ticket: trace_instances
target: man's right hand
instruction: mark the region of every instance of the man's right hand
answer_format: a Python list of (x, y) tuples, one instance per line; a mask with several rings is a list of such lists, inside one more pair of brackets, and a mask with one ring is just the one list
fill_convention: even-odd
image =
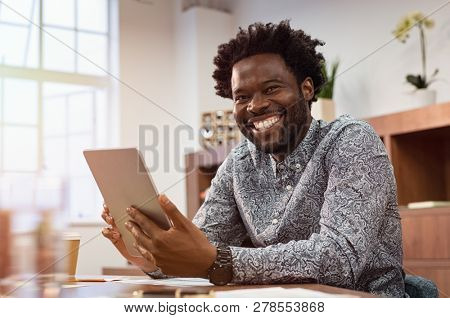
[(102, 234), (111, 241), (123, 257), (127, 260), (134, 265), (139, 267), (145, 272), (154, 272), (157, 268), (154, 261), (152, 262), (141, 256), (132, 256), (128, 251), (113, 218), (110, 214), (108, 207), (104, 204), (102, 213), (102, 217), (109, 226), (102, 229)]

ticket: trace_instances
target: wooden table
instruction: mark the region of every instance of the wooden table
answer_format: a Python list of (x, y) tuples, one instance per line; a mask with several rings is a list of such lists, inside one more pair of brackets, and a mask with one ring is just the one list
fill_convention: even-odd
[[(339, 295), (345, 294), (360, 298), (371, 298), (376, 296), (368, 293), (318, 284), (296, 284), (274, 285), (240, 285), (196, 287), (178, 287), (155, 285), (127, 284), (116, 282), (89, 282), (79, 281), (77, 282), (70, 282), (64, 285), (83, 285), (83, 287), (67, 288), (35, 288), (25, 286), (14, 289), (14, 287), (8, 286), (0, 286), (0, 295), (8, 297), (53, 297), (70, 298), (109, 297), (113, 298), (120, 297), (146, 297), (153, 298), (158, 297), (171, 298), (175, 297), (176, 289), (184, 297), (189, 297), (189, 295), (208, 294), (211, 290), (216, 291), (256, 288), (281, 287), (286, 288), (302, 288)], [(102, 275), (97, 277), (102, 280)]]

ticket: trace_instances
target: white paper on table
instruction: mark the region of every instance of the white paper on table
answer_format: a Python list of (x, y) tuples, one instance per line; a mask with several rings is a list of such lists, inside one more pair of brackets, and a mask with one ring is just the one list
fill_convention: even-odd
[(112, 275), (108, 276), (102, 276), (103, 280), (104, 278), (106, 282), (119, 281), (127, 278), (129, 277), (123, 276), (119, 276)]
[(149, 279), (127, 279), (116, 281), (116, 283), (134, 284), (151, 285), (159, 285), (177, 287), (186, 287), (207, 286), (215, 286), (206, 279), (196, 278), (180, 278), (158, 279), (153, 279), (147, 278)]
[(82, 287), (86, 287), (89, 285), (72, 285), (64, 284), (60, 287), (64, 289), (77, 288)]
[(131, 278), (127, 276), (107, 275), (98, 276), (92, 275), (76, 275), (75, 278), (76, 280), (81, 281), (90, 281), (90, 280), (94, 281), (99, 280), (103, 280), (106, 282), (118, 281), (121, 280)]
[(302, 288), (293, 288), (271, 287), (267, 288), (241, 289), (237, 290), (223, 291), (215, 291), (215, 297), (218, 298), (324, 298), (347, 297), (355, 297), (351, 295), (337, 294), (333, 294)]

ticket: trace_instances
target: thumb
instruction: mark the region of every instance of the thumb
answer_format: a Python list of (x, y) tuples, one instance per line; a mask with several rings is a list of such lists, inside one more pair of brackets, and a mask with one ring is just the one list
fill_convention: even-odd
[(160, 204), (162, 208), (166, 214), (172, 222), (175, 228), (176, 227), (181, 228), (185, 227), (185, 218), (184, 216), (178, 209), (169, 199), (165, 194), (161, 194), (158, 198)]

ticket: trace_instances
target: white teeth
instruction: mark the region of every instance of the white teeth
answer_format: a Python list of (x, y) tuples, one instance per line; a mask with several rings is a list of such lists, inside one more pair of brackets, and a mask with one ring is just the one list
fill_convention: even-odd
[(261, 121), (255, 122), (254, 121), (254, 126), (259, 130), (263, 129), (267, 129), (271, 127), (277, 122), (279, 121), (280, 117), (280, 116), (276, 115), (278, 116), (273, 116)]

